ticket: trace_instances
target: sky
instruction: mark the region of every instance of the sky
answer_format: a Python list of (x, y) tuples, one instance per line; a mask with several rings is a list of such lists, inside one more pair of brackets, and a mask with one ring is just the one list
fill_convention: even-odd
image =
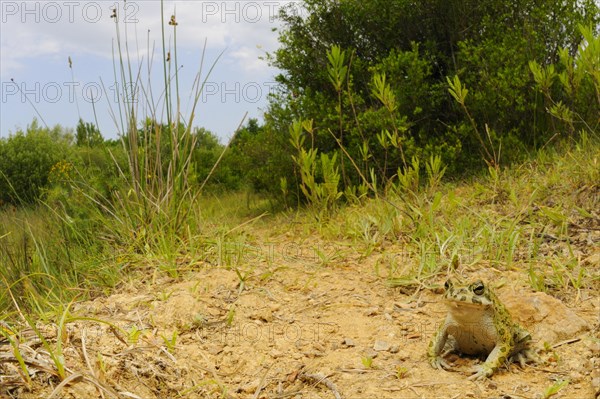
[[(150, 111), (155, 109), (156, 119), (165, 121), (163, 53), (161, 30), (161, 4), (160, 0), (34, 1), (0, 0), (0, 137), (5, 137), (19, 129), (26, 129), (35, 116), (41, 125), (75, 127), (79, 119), (97, 124), (105, 138), (116, 138), (122, 130), (119, 114), (119, 104), (133, 103), (140, 120), (150, 115)], [(194, 82), (198, 73), (206, 84), (195, 113), (194, 126), (205, 127), (219, 136), (224, 143), (230, 138), (246, 113), (249, 117), (261, 119), (268, 101), (268, 93), (274, 89), (277, 70), (269, 66), (263, 57), (278, 48), (277, 33), (272, 30), (281, 26), (276, 16), (280, 7), (289, 6), (300, 12), (298, 0), (260, 1), (229, 0), (221, 1), (185, 0), (165, 1), (164, 10), (166, 50), (171, 53), (170, 61), (171, 77), (175, 75), (174, 27), (168, 24), (172, 14), (176, 19), (177, 62), (179, 74), (180, 109), (185, 119), (189, 118), (194, 95)], [(138, 85), (132, 85), (129, 78), (120, 79), (119, 54), (130, 63), (133, 79)], [(111, 17), (116, 7), (118, 23)], [(130, 93), (133, 86), (133, 95), (124, 95), (126, 87)], [(115, 61), (118, 76), (115, 80)]]

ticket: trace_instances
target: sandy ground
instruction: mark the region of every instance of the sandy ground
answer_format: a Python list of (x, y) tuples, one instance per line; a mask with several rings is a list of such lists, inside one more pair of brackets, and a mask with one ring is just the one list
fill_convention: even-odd
[[(457, 370), (453, 372), (433, 370), (426, 360), (426, 346), (445, 314), (439, 287), (447, 279), (445, 274), (433, 277), (428, 286), (416, 283), (399, 289), (390, 286), (383, 266), (390, 255), (402, 252), (392, 245), (363, 257), (350, 244), (319, 241), (314, 234), (305, 239), (295, 239), (295, 233), (256, 231), (246, 245), (228, 247), (227, 264), (214, 264), (216, 248), (207, 247), (212, 262), (180, 260), (186, 270), (174, 279), (162, 273), (140, 272), (140, 278), (121, 286), (113, 295), (74, 305), (72, 315), (96, 318), (113, 323), (113, 327), (94, 321), (76, 320), (68, 323), (63, 344), (68, 373), (79, 374), (70, 385), (56, 389), (56, 398), (198, 398), (538, 398), (557, 381), (569, 381), (554, 397), (571, 398), (597, 398), (600, 363), (599, 324), (600, 303), (596, 291), (562, 292), (560, 299), (531, 290), (526, 272), (519, 271), (516, 264), (509, 271), (483, 263), (460, 267), (454, 276), (467, 280), (481, 278), (490, 283), (511, 312), (532, 334), (544, 363), (523, 368), (513, 364), (500, 370), (485, 382), (472, 382), (466, 379), (477, 359), (448, 355)], [(23, 387), (0, 389), (6, 397), (47, 398), (58, 385), (59, 380), (38, 369), (30, 390)], [(52, 341), (57, 331), (46, 325), (45, 334)], [(15, 364), (3, 363), (4, 373), (15, 372)], [(31, 348), (43, 358), (43, 346), (31, 344)], [(411, 259), (396, 259), (408, 264)]]

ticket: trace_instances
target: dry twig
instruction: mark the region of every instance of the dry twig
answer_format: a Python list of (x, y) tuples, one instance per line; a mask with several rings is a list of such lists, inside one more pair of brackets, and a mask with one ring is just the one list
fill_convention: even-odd
[(313, 374), (302, 372), (299, 376), (300, 380), (314, 382), (315, 385), (322, 384), (331, 390), (334, 395), (335, 399), (342, 399), (342, 397), (334, 383), (329, 380), (325, 375), (319, 373)]

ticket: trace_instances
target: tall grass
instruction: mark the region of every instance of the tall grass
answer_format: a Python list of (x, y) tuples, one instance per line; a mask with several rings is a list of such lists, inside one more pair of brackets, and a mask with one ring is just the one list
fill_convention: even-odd
[[(49, 303), (65, 303), (76, 297), (84, 297), (89, 291), (99, 287), (112, 287), (119, 279), (119, 265), (116, 258), (102, 241), (77, 226), (47, 207), (41, 206), (34, 208), (11, 208), (0, 212), (0, 266), (0, 306), (4, 309), (14, 309), (11, 296), (17, 299), (25, 309), (32, 310), (38, 314), (43, 314)], [(11, 318), (11, 313), (7, 312), (1, 316)]]
[(153, 88), (155, 56), (149, 42), (147, 56), (130, 53), (130, 48), (140, 48), (136, 43), (130, 43), (127, 24), (122, 22), (117, 9), (113, 10), (115, 33), (113, 52), (114, 85), (117, 89), (117, 105), (108, 107), (118, 133), (126, 161), (121, 163), (120, 155), (107, 148), (119, 174), (115, 186), (110, 192), (98, 190), (84, 170), (66, 176), (60, 186), (35, 208), (3, 212), (0, 227), (0, 287), (0, 307), (9, 309), (15, 304), (8, 299), (11, 292), (18, 301), (24, 300), (30, 310), (41, 312), (52, 303), (64, 303), (79, 295), (84, 296), (90, 288), (112, 287), (134, 260), (158, 258), (174, 261), (177, 255), (193, 249), (190, 243), (201, 239), (202, 231), (199, 184), (193, 171), (192, 154), (197, 146), (196, 136), (192, 131), (200, 98), (206, 82), (220, 56), (204, 71), (205, 49), (190, 92), (190, 114), (183, 113), (179, 76), (176, 14), (166, 16), (164, 2), (161, 1), (161, 46), (160, 50), (162, 85)]
[[(192, 88), (192, 102), (191, 111), (187, 118), (182, 114), (179, 81), (179, 77), (176, 15), (165, 17), (164, 4), (161, 0), (161, 31), (163, 84), (157, 96), (150, 84), (153, 54), (148, 54), (145, 65), (148, 76), (142, 76), (142, 65), (133, 65), (127, 38), (127, 24), (120, 24), (118, 15), (114, 18), (116, 33), (116, 53), (113, 60), (116, 86), (122, 88), (118, 100), (118, 113), (113, 114), (128, 161), (128, 171), (120, 171), (125, 183), (115, 200), (98, 202), (105, 211), (115, 216), (120, 228), (143, 236), (144, 244), (151, 246), (166, 237), (177, 237), (185, 226), (198, 193), (192, 189), (194, 176), (191, 167), (192, 154), (196, 144), (196, 137), (192, 132), (196, 109), (207, 78), (215, 64), (211, 66), (209, 72), (203, 77), (201, 63)], [(160, 121), (162, 115), (166, 121)]]

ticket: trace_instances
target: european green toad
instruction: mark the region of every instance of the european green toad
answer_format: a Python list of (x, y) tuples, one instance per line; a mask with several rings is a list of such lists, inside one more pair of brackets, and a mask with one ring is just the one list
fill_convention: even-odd
[(454, 350), (469, 355), (487, 354), (485, 362), (475, 368), (473, 375), (469, 379), (483, 379), (490, 376), (502, 365), (508, 360), (517, 360), (522, 367), (526, 362), (539, 360), (531, 347), (531, 335), (518, 324), (514, 322), (506, 309), (489, 287), (479, 280), (468, 285), (454, 285), (450, 279), (445, 284), (445, 292), (444, 297), (448, 310), (447, 317), (436, 333), (429, 345), (428, 356), (430, 364), (435, 368), (451, 369), (451, 367), (443, 358), (442, 352), (446, 349), (450, 351)]

